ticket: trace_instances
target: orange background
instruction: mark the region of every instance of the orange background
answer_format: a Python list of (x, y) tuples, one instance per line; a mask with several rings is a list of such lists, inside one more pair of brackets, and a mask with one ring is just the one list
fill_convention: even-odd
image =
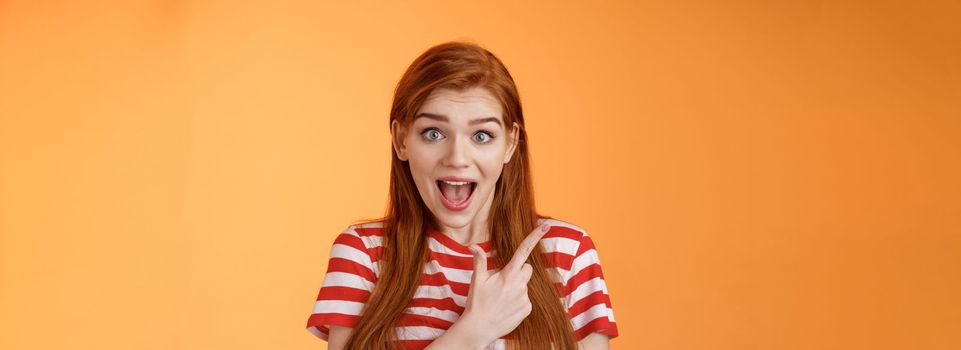
[(620, 330), (614, 349), (961, 349), (961, 16), (959, 1), (725, 1), (541, 2), (265, 2), (159, 1), (0, 1), (0, 349), (306, 349), (326, 346), (303, 329), (322, 279), (332, 238), (354, 220), (381, 215), (385, 205), (389, 164), (388, 113), (392, 90), (406, 66), (427, 47), (451, 39), (472, 39), (501, 56), (518, 82), (530, 131), (538, 203), (542, 212), (585, 227), (597, 243)]

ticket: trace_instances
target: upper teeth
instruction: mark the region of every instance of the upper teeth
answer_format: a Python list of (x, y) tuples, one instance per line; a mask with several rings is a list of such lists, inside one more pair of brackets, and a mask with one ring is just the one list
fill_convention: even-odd
[(470, 182), (452, 181), (442, 181), (449, 185), (459, 186), (460, 185), (465, 185), (469, 183)]

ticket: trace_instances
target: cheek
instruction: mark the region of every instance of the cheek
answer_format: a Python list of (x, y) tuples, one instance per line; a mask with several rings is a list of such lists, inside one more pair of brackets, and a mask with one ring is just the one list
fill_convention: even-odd
[(429, 176), (440, 160), (436, 156), (437, 153), (427, 148), (420, 146), (408, 147), (408, 164), (411, 170), (412, 175), (414, 175), (416, 180), (423, 180), (417, 177), (422, 177)]
[(501, 154), (497, 152), (487, 152), (483, 153), (477, 157), (478, 163), (480, 163), (483, 168), (490, 168), (498, 163), (502, 162), (503, 158)]
[(502, 170), (504, 165), (504, 155), (503, 151), (499, 150), (498, 151), (486, 152), (478, 159), (478, 163), (481, 168), (482, 174), (491, 181), (495, 180)]

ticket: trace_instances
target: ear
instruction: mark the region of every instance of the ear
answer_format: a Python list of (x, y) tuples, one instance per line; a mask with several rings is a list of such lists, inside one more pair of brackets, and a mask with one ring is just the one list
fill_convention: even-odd
[(512, 130), (510, 134), (509, 141), (509, 146), (505, 156), (504, 164), (509, 163), (517, 147), (519, 142), (519, 138), (520, 130), (519, 126), (515, 121), (512, 125)]
[(394, 120), (391, 124), (391, 132), (392, 144), (396, 153), (398, 158), (402, 161), (408, 161), (406, 143), (406, 128), (402, 127), (398, 121)]

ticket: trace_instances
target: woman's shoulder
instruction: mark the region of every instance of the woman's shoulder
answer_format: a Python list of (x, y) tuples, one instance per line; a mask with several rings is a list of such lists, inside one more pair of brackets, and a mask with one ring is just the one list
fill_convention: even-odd
[(587, 235), (587, 231), (582, 227), (575, 224), (569, 221), (551, 217), (537, 219), (539, 223), (545, 224), (545, 223), (549, 225), (553, 228), (557, 228), (562, 231), (575, 232), (581, 235)]
[(545, 234), (540, 243), (547, 253), (556, 252), (571, 256), (576, 256), (582, 242), (588, 235), (586, 230), (582, 227), (567, 221), (555, 218), (543, 218), (538, 220), (539, 223), (551, 225), (549, 231)]
[(385, 220), (382, 219), (378, 220), (371, 220), (354, 222), (346, 227), (345, 231), (352, 231), (358, 234), (363, 235), (375, 235), (380, 234), (385, 224)]
[(369, 220), (367, 221), (357, 222), (350, 224), (342, 230), (341, 235), (349, 235), (360, 239), (364, 244), (367, 249), (372, 249), (382, 245), (382, 241), (384, 225), (384, 220)]

